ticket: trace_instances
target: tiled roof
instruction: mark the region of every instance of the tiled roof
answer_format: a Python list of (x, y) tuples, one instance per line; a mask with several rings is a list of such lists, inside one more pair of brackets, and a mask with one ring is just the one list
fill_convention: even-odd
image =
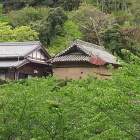
[(0, 68), (5, 68), (12, 67), (10, 68), (15, 67), (19, 67), (27, 63), (29, 63), (29, 61), (25, 59), (26, 60), (21, 60), (17, 61), (19, 60), (6, 61), (0, 61)]
[(49, 63), (48, 63), (45, 61), (44, 61), (33, 59), (28, 58), (29, 61), (33, 63), (37, 63), (47, 65), (49, 65)]
[(71, 47), (69, 47), (65, 50), (57, 54), (55, 57), (60, 56), (66, 53), (67, 52), (68, 52), (75, 46), (77, 46), (78, 49), (84, 52), (88, 55), (91, 56), (95, 56), (96, 55), (98, 51), (105, 51), (104, 47), (103, 47), (90, 43), (77, 39), (72, 43), (73, 44), (69, 46)]
[(44, 49), (39, 41), (33, 41), (31, 42), (14, 42), (4, 43), (0, 43), (0, 68), (10, 68), (14, 67), (18, 68), (24, 65), (25, 64), (29, 63), (29, 62), (42, 64), (45, 65), (49, 65), (46, 61), (45, 59), (41, 59), (37, 58), (39, 59), (33, 57), (31, 57), (35, 59), (28, 58), (32, 56), (27, 56), (29, 55), (35, 51), (40, 49), (44, 52), (49, 59), (50, 56), (45, 49)]
[(19, 60), (10, 60), (6, 61), (8, 60), (0, 61), (0, 68), (7, 68), (12, 67), (10, 68), (14, 67), (18, 68), (24, 65), (25, 64), (29, 63), (29, 62), (42, 64), (47, 65), (49, 65), (47, 62), (33, 59), (31, 59), (27, 58), (29, 59)]
[(4, 58), (19, 57), (23, 57), (27, 55), (35, 50), (41, 46), (40, 42), (38, 41), (35, 41), (31, 42), (18, 42), (0, 43), (0, 58)]
[[(78, 40), (75, 40), (71, 46), (65, 50), (61, 52), (54, 57), (52, 61), (54, 64), (54, 62), (67, 61), (82, 61), (83, 58), (83, 61), (87, 61), (90, 62), (89, 59), (92, 58), (100, 58), (96, 60), (100, 60), (99, 59), (105, 62), (106, 63), (114, 64), (118, 64), (120, 63), (116, 61), (116, 57), (106, 51), (105, 51), (104, 47), (103, 47), (93, 44), (77, 39)], [(72, 50), (73, 52), (74, 46), (77, 50), (81, 50), (79, 51), (83, 52), (83, 56), (82, 57), (78, 55), (74, 56), (75, 55), (71, 55)], [(97, 64), (98, 66), (98, 63)]]
[(84, 55), (65, 55), (63, 56), (57, 57), (53, 59), (53, 62), (57, 62), (62, 61), (60, 62), (69, 61), (88, 61), (89, 57)]

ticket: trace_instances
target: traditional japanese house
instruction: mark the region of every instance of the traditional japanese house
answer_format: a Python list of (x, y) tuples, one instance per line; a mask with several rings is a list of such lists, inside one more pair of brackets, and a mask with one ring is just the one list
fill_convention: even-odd
[(48, 60), (50, 59), (50, 56), (39, 41), (35, 41), (31, 42), (14, 42), (4, 43), (0, 43), (0, 78), (3, 79), (7, 79), (16, 80), (20, 79), (33, 77), (35, 76), (40, 77), (50, 75), (48, 74), (52, 73), (52, 67)]
[(69, 78), (71, 79), (84, 78), (92, 74), (96, 75), (98, 77), (109, 78), (111, 74), (109, 68), (107, 67), (110, 63), (111, 64), (116, 68), (120, 66), (119, 62), (116, 61), (116, 57), (106, 51), (105, 50), (103, 47), (93, 44), (85, 42), (81, 40), (75, 40), (71, 46), (65, 50), (56, 55), (52, 60), (53, 68), (53, 75), (56, 76), (61, 79)]

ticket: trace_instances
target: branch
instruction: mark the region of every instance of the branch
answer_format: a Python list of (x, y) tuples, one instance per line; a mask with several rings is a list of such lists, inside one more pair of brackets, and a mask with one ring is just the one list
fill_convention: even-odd
[(21, 116), (20, 116), (19, 120), (20, 122), (23, 117), (25, 111), (26, 105), (26, 101), (23, 103), (25, 103), (22, 110)]
[(84, 26), (85, 25), (79, 25), (85, 29), (87, 29), (87, 30), (95, 32), (95, 30), (89, 28)]
[(115, 125), (122, 129), (124, 131), (129, 134), (133, 137), (137, 139), (140, 139), (137, 137), (132, 133), (128, 131), (124, 128), (115, 122), (113, 118), (110, 116), (108, 112), (103, 110), (99, 105), (94, 102), (97, 107), (111, 120), (113, 121)]

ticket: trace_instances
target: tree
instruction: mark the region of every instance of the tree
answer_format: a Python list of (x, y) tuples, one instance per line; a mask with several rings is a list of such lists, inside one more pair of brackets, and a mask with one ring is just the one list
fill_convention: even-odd
[(67, 19), (67, 16), (62, 9), (63, 8), (57, 7), (59, 8), (51, 8), (48, 12), (45, 18), (42, 20), (35, 23), (32, 23), (31, 27), (37, 31), (39, 32), (39, 37), (42, 43), (46, 46), (46, 45), (50, 45), (51, 43), (52, 38), (56, 36), (61, 34), (62, 33), (64, 24)]
[(17, 11), (12, 11), (8, 13), (7, 14), (10, 19), (12, 19), (12, 22), (13, 26), (23, 26), (30, 25), (30, 23), (36, 22), (41, 20), (46, 17), (47, 14), (49, 10), (48, 8), (38, 7), (35, 8), (31, 7), (26, 7), (22, 9)]
[(133, 0), (133, 2), (130, 8), (129, 7), (130, 11), (131, 14), (133, 15), (128, 15), (132, 17), (129, 17), (131, 21), (131, 24), (139, 25), (140, 21), (140, 14), (139, 16), (140, 8), (140, 4), (138, 0)]
[(38, 21), (34, 23), (33, 21), (30, 25), (30, 26), (32, 26), (30, 27), (39, 33), (39, 39), (45, 47), (46, 46), (48, 45), (46, 44), (50, 44), (51, 38), (52, 37), (51, 32), (50, 23), (48, 22), (45, 21), (47, 20), (40, 20), (42, 21)]
[(125, 11), (128, 10), (128, 9), (132, 3), (134, 1), (132, 0), (116, 0), (118, 1), (114, 0), (82, 0), (82, 1), (93, 5), (99, 8), (102, 12), (111, 14), (112, 13), (116, 12), (117, 11), (121, 10)]
[(47, 22), (49, 22), (52, 32), (53, 30), (52, 35), (55, 35), (53, 36), (60, 34), (63, 28), (64, 22), (68, 19), (66, 14), (64, 12), (59, 6), (58, 8), (54, 8), (49, 10), (48, 15), (46, 19)]
[(99, 31), (100, 33), (101, 28), (105, 28), (109, 25), (111, 25), (115, 22), (114, 18), (111, 17), (113, 16), (110, 16), (111, 18), (99, 10), (94, 7), (90, 5), (81, 5), (83, 6), (79, 7), (79, 10), (75, 11), (74, 10), (70, 16), (70, 20), (71, 18), (75, 23), (79, 25), (80, 29), (84, 36), (83, 39), (89, 42), (91, 42), (95, 44), (101, 44), (101, 40), (99, 36)]
[(6, 22), (10, 23), (11, 21), (11, 19), (7, 17), (8, 16), (2, 13), (3, 11), (3, 6), (4, 5), (0, 4), (0, 22)]
[(14, 0), (10, 1), (6, 0), (7, 1), (0, 0), (0, 4), (1, 3), (4, 5), (5, 9), (9, 7), (19, 8), (17, 9), (21, 8), (20, 9), (26, 6), (41, 6), (39, 5), (53, 6), (54, 3), (53, 0)]
[(38, 40), (38, 33), (33, 30), (29, 27), (25, 26), (18, 27), (14, 29), (12, 29), (12, 26), (6, 24), (8, 23), (0, 23), (0, 33), (1, 37), (0, 38), (0, 42), (16, 42), (20, 41), (18, 42), (27, 41), (31, 41)]
[(53, 56), (63, 50), (66, 49), (67, 46), (76, 39), (80, 39), (82, 38), (82, 34), (79, 30), (78, 26), (73, 22), (69, 20), (65, 22), (64, 25), (63, 30), (61, 34), (56, 36), (53, 38), (52, 39), (51, 44), (47, 49), (52, 56)]
[(64, 10), (68, 11), (77, 10), (81, 2), (81, 0), (70, 0), (72, 1), (66, 0), (58, 0), (56, 4), (56, 6), (61, 6)]
[(102, 79), (94, 80), (94, 75), (90, 76), (86, 79), (68, 80), (56, 80), (54, 77), (40, 78), (35, 77), (30, 79), (16, 81), (14, 82), (7, 80), (8, 83), (0, 86), (0, 113), (1, 135), (1, 140), (10, 139), (30, 139), (34, 140), (39, 139), (58, 139), (62, 140), (66, 139), (79, 140), (83, 139), (86, 140), (92, 139), (99, 140), (103, 139), (106, 140), (113, 139), (117, 140), (124, 139), (133, 140), (140, 139), (139, 131), (140, 121), (140, 108), (139, 104), (140, 100), (139, 90), (140, 76), (140, 58), (130, 53), (130, 51), (124, 50), (122, 51), (129, 60), (130, 63), (122, 62), (122, 66), (118, 69), (118, 73), (114, 73), (112, 79), (113, 80), (104, 80)]
[(133, 53), (138, 56), (140, 56), (140, 25), (139, 27), (140, 19), (139, 12), (140, 6), (139, 1), (135, 0), (133, 0), (133, 2), (131, 6), (129, 7), (129, 11), (124, 15), (126, 15), (125, 18), (126, 16), (125, 20), (126, 19), (124, 23), (121, 28), (122, 40), (124, 48), (128, 49), (129, 50)]
[(121, 40), (121, 29), (119, 25), (117, 24), (112, 25), (114, 26), (109, 26), (108, 28), (104, 29), (103, 28), (100, 32), (100, 37), (102, 40), (102, 45), (106, 47), (105, 48), (109, 50), (114, 54), (116, 53), (117, 55), (121, 56), (122, 54), (121, 55), (121, 50), (123, 47)]

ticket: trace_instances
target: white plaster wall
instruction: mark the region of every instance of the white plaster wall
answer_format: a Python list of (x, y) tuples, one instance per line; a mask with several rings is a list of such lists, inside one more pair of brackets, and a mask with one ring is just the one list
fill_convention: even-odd
[(5, 74), (0, 74), (0, 79), (1, 79), (5, 80)]
[(37, 58), (45, 59), (45, 55), (44, 54), (41, 50), (36, 50), (38, 51), (35, 51), (31, 54), (29, 56)]
[(35, 51), (29, 56), (36, 57), (36, 51)]

